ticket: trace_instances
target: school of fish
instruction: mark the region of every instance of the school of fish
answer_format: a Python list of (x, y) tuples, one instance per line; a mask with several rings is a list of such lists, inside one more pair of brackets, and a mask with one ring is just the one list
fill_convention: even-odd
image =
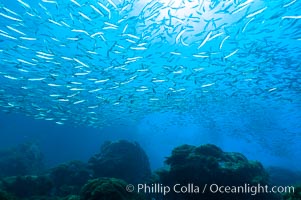
[[(207, 124), (209, 128), (216, 118), (235, 116), (243, 120), (243, 116), (258, 117), (266, 107), (273, 109), (285, 108), (296, 119), (301, 119), (301, 60), (301, 2), (297, 0), (269, 1), (257, 0), (172, 0), (168, 1), (164, 0), (91, 0), (0, 0), (0, 110), (8, 112), (24, 113), (36, 119), (48, 120), (58, 124), (70, 123), (95, 127), (101, 127), (129, 121), (135, 122), (152, 113), (176, 113), (179, 117), (170, 123), (184, 123)], [(268, 120), (262, 119), (261, 123), (272, 124)], [(255, 124), (260, 123), (255, 121), (251, 128), (257, 131)], [(225, 120), (225, 126), (231, 124), (231, 120)], [(181, 122), (181, 116), (186, 116), (185, 120)], [(292, 125), (301, 128), (299, 123)]]

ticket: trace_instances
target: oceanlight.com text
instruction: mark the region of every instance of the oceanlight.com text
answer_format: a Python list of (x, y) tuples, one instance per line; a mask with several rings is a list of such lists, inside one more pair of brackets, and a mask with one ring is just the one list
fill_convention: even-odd
[(207, 193), (218, 194), (249, 194), (253, 196), (258, 194), (273, 193), (294, 193), (294, 186), (275, 186), (263, 185), (259, 184), (255, 185), (246, 184), (238, 186), (221, 185), (215, 184), (210, 184), (198, 185), (191, 183), (183, 185), (181, 184), (168, 185), (164, 185), (159, 183), (153, 184), (139, 184), (135, 185), (135, 186), (131, 184), (127, 185), (126, 190), (129, 192), (134, 192), (148, 194), (160, 194), (165, 195), (169, 193), (188, 194), (203, 194)]

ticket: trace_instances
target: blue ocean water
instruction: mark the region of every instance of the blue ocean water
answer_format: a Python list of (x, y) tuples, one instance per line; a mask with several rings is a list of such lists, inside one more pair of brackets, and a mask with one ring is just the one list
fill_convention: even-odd
[(237, 0), (230, 1), (208, 0), (191, 1), (161, 0), (154, 1), (138, 0), (61, 1), (57, 0), (8, 1), (0, 0), (0, 108), (1, 112), (0, 137), (0, 147), (6, 148), (27, 141), (35, 141), (39, 143), (50, 166), (71, 159), (80, 159), (85, 160), (98, 149), (105, 140), (127, 139), (139, 142), (148, 154), (153, 169), (163, 166), (164, 158), (169, 155), (173, 148), (182, 144), (199, 144), (213, 143), (228, 151), (239, 151), (251, 159), (260, 161), (266, 166), (275, 165), (293, 169), (300, 169), (301, 144), (301, 75), (300, 61), (301, 45), (301, 29), (300, 2), (293, 0), (283, 1)]

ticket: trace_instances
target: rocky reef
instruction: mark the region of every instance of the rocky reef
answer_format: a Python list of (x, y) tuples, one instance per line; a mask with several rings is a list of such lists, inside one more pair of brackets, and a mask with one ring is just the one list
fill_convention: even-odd
[(76, 161), (72, 161), (65, 163), (61, 164), (55, 167), (50, 170), (49, 176), (53, 183), (54, 187), (54, 193), (59, 196), (65, 196), (69, 194), (79, 194), (79, 192), (81, 188), (91, 177), (92, 171), (88, 169), (88, 164), (81, 161), (78, 161), (74, 160)]
[(301, 198), (301, 185), (298, 185), (294, 187), (294, 192), (287, 192), (287, 193), (283, 195), (283, 200), (300, 200)]
[(3, 178), (1, 181), (1, 189), (5, 191), (18, 199), (24, 198), (28, 198), (34, 196), (50, 196), (51, 190), (53, 185), (52, 184), (51, 180), (46, 176), (37, 176), (29, 175), (27, 176), (15, 176)]
[[(196, 147), (191, 145), (183, 145), (176, 148), (172, 151), (172, 155), (166, 159), (166, 163), (169, 167), (169, 169), (159, 171), (158, 173), (160, 182), (164, 185), (174, 185), (178, 183), (182, 185), (188, 185), (192, 183), (195, 185), (200, 186), (215, 184), (221, 186), (244, 186), (245, 184), (249, 184), (249, 186), (254, 186), (259, 184), (266, 185), (268, 184), (268, 174), (260, 163), (255, 161), (249, 161), (246, 157), (239, 153), (232, 153), (224, 152), (215, 145), (208, 144)], [(189, 194), (189, 192), (183, 193), (176, 193), (172, 192), (166, 195), (164, 199), (171, 200), (202, 199), (200, 198), (215, 199), (246, 199), (244, 200), (253, 199), (276, 199), (276, 197), (263, 194), (258, 194), (254, 197), (249, 194), (235, 193), (236, 194), (218, 192), (214, 193), (208, 189), (204, 192)]]
[(150, 178), (151, 174), (150, 166), (148, 158), (146, 154), (139, 144), (135, 142), (131, 142), (123, 140), (121, 140), (114, 142), (107, 142), (102, 145), (100, 152), (92, 157), (88, 162), (90, 167), (94, 173), (94, 177), (111, 177), (121, 179), (133, 184), (145, 182)]
[(119, 179), (111, 178), (97, 178), (99, 179), (94, 179), (89, 181), (82, 189), (81, 191), (80, 200), (133, 200), (145, 200), (145, 197), (144, 197), (140, 194), (130, 192), (126, 191), (126, 189), (127, 183), (124, 181)]
[[(250, 191), (246, 193), (240, 192), (222, 192), (218, 191), (212, 192), (209, 187), (213, 184), (217, 186), (246, 186), (250, 188), (259, 184), (264, 186), (271, 184), (268, 173), (260, 163), (256, 161), (250, 161), (243, 155), (239, 153), (227, 152), (222, 151), (219, 147), (210, 144), (198, 146), (184, 145), (175, 148), (172, 152), (170, 156), (165, 159), (166, 167), (151, 174), (148, 157), (138, 143), (122, 140), (114, 142), (107, 142), (101, 146), (101, 151), (90, 158), (88, 162), (78, 161), (72, 161), (61, 164), (42, 173), (37, 171), (37, 175), (32, 175), (33, 170), (23, 171), (22, 173), (28, 172), (28, 175), (23, 175), (7, 176), (0, 178), (0, 200), (112, 200), (177, 200), (200, 199), (220, 199), (231, 200), (235, 199), (254, 200), (260, 199), (278, 200), (282, 199), (289, 200), (295, 200), (300, 199), (300, 186), (296, 187), (295, 192), (283, 195), (266, 193), (258, 193), (255, 195), (251, 195)], [(137, 185), (142, 183), (150, 186), (158, 184), (164, 186), (168, 186), (172, 187), (178, 183), (178, 193), (173, 190), (165, 195), (159, 192), (147, 192), (141, 191), (138, 194)], [(280, 169), (274, 168), (273, 170), (269, 169), (272, 179), (282, 185), (287, 182), (280, 179), (279, 173), (283, 173)], [(40, 160), (41, 156), (31, 156), (32, 159), (28, 159), (29, 151), (25, 151), (27, 160)], [(129, 192), (126, 190), (128, 183), (133, 185), (133, 191)], [(204, 185), (208, 186), (207, 190), (202, 191)], [(32, 152), (38, 152), (34, 147)], [(287, 170), (285, 174), (291, 174)], [(196, 190), (195, 185), (200, 189)]]
[(21, 144), (13, 148), (8, 149), (0, 151), (0, 178), (2, 177), (15, 176), (30, 175), (34, 175), (42, 172), (44, 168), (43, 160), (43, 156), (39, 147), (36, 143), (32, 143), (31, 142), (27, 143)]
[[(39, 149), (35, 144), (29, 143), (24, 144), (9, 150), (1, 151), (0, 166), (0, 200), (77, 200), (81, 199), (88, 200), (96, 199), (119, 200), (125, 199), (134, 200), (140, 200), (145, 199), (143, 195), (134, 194), (134, 192), (130, 193), (125, 190), (127, 183), (124, 181), (131, 181), (133, 184), (146, 181), (151, 177), (151, 172), (148, 157), (138, 143), (123, 140), (114, 142), (106, 142), (101, 148), (100, 153), (95, 155), (89, 159), (89, 162), (77, 161), (72, 161), (61, 164), (45, 171), (42, 164), (42, 155)], [(13, 163), (15, 167), (10, 167)]]
[(4, 191), (0, 189), (0, 199), (3, 200), (16, 200), (16, 198), (10, 194), (5, 191)]

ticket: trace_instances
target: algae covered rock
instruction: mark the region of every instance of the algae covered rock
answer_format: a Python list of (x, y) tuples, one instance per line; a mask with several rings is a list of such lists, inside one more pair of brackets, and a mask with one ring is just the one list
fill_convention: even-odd
[(301, 198), (301, 185), (296, 186), (294, 188), (294, 192), (289, 192), (291, 193), (287, 192), (287, 193), (283, 195), (283, 199), (286, 200), (300, 200)]
[(29, 197), (36, 196), (46, 196), (50, 195), (53, 186), (51, 180), (46, 176), (14, 176), (12, 177), (7, 177), (3, 179), (2, 180), (2, 186), (3, 190), (12, 194), (19, 198)]
[(80, 200), (80, 196), (76, 195), (69, 195), (65, 197), (60, 199), (61, 200)]
[(10, 194), (5, 191), (4, 191), (0, 189), (0, 200), (16, 200), (16, 198)]
[[(214, 145), (208, 144), (200, 146), (183, 145), (176, 148), (172, 151), (172, 155), (166, 159), (166, 163), (169, 167), (169, 169), (162, 170), (157, 172), (160, 178), (160, 182), (164, 185), (172, 186), (176, 184), (179, 184), (187, 186), (192, 184), (196, 186), (201, 187), (205, 185), (215, 184), (219, 186), (245, 186), (249, 187), (260, 184), (264, 185), (268, 184), (268, 175), (260, 162), (250, 161), (243, 155), (239, 153), (232, 153), (224, 152), (218, 147)], [(204, 198), (213, 199), (259, 199), (268, 198), (263, 194), (259, 194), (252, 196), (249, 194), (235, 193), (229, 194), (217, 192), (212, 192), (208, 190), (203, 194), (200, 188), (198, 193), (198, 191), (190, 193), (188, 192), (181, 192), (179, 193), (171, 192), (164, 197), (164, 199), (180, 200)]]
[(140, 195), (136, 193), (131, 193), (127, 191), (126, 190), (127, 183), (124, 181), (119, 179), (111, 178), (97, 178), (99, 179), (95, 179), (88, 181), (88, 182), (82, 189), (81, 191), (80, 200), (142, 200), (145, 198)]
[(72, 161), (62, 164), (61, 164), (51, 169), (50, 174), (49, 176), (54, 184), (55, 188), (55, 194), (60, 196), (64, 196), (70, 194), (78, 194), (78, 192), (81, 188), (91, 177), (91, 170), (89, 170), (87, 164), (81, 161), (78, 161), (74, 160), (76, 161)]
[(95, 177), (111, 177), (121, 179), (126, 181), (130, 183), (142, 183), (146, 181), (151, 175), (150, 165), (148, 158), (146, 154), (139, 144), (135, 142), (131, 142), (123, 140), (113, 142), (107, 142), (102, 145), (100, 153), (90, 158), (89, 163), (90, 168), (93, 170)]

